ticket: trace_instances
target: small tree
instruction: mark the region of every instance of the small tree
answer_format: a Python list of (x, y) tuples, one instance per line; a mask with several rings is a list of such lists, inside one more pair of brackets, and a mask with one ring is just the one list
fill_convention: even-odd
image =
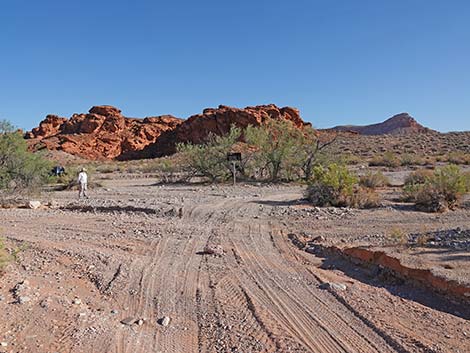
[(208, 178), (213, 182), (226, 179), (231, 175), (231, 170), (227, 160), (227, 153), (229, 153), (241, 135), (241, 129), (234, 126), (232, 126), (228, 134), (224, 136), (220, 136), (213, 134), (209, 135), (206, 143), (199, 145), (195, 145), (190, 143), (182, 144), (178, 144), (177, 151), (183, 155), (187, 162), (194, 172), (202, 175)]
[(248, 144), (253, 147), (252, 155), (255, 166), (263, 171), (267, 171), (269, 180), (274, 181), (278, 181), (282, 172), (293, 168), (300, 165), (300, 161), (301, 155), (299, 155), (301, 143), (303, 139), (302, 131), (295, 127), (290, 121), (270, 119), (266, 124), (255, 127), (250, 125), (245, 131), (245, 139)]
[(50, 168), (50, 164), (39, 156), (28, 151), (26, 142), (19, 131), (14, 131), (13, 127), (7, 120), (0, 122), (0, 190), (17, 192), (22, 191), (28, 191), (40, 185), (46, 181)]
[(315, 166), (319, 163), (319, 158), (326, 148), (332, 144), (336, 141), (337, 135), (335, 135), (329, 138), (320, 138), (317, 134), (313, 128), (308, 128), (303, 131), (303, 133), (299, 142), (299, 157), (301, 161), (300, 167), (302, 171), (304, 181), (310, 181), (313, 175), (313, 170)]

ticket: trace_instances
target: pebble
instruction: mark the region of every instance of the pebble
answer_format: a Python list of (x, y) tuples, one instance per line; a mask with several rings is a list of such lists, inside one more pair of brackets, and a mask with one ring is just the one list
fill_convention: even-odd
[(30, 300), (31, 299), (27, 296), (20, 296), (17, 301), (19, 304), (23, 304), (29, 302)]
[(162, 326), (167, 327), (170, 323), (171, 319), (168, 317), (166, 316), (158, 320), (158, 323)]
[(1, 341), (0, 346), (5, 347), (9, 346), (8, 345), (8, 343), (6, 342), (2, 342)]
[(73, 300), (73, 304), (78, 305), (79, 305), (83, 302), (80, 300), (82, 299), (76, 298)]
[(136, 322), (135, 318), (131, 317), (128, 317), (120, 321), (122, 324), (127, 325), (129, 326), (134, 324)]

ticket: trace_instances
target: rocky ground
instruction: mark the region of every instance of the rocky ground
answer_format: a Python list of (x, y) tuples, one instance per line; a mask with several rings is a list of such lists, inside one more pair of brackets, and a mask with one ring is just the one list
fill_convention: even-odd
[(18, 250), (17, 261), (10, 264), (0, 281), (0, 352), (322, 352), (470, 352), (470, 310), (466, 299), (433, 290), (432, 285), (404, 279), (373, 264), (365, 265), (331, 252), (308, 252), (296, 242), (306, 242), (321, 247), (382, 249), (412, 268), (432, 270), (440, 278), (460, 283), (464, 287), (470, 283), (469, 259), (470, 209), (435, 215), (417, 212), (395, 200), (395, 189), (381, 190), (387, 200), (381, 209), (358, 210), (310, 207), (303, 199), (303, 186), (242, 185), (238, 186), (160, 185), (152, 178), (114, 178), (112, 174), (102, 181), (103, 188), (90, 190), (90, 199), (77, 202), (75, 191), (46, 192), (40, 200), (49, 207), (1, 209), (2, 233), (11, 252)]

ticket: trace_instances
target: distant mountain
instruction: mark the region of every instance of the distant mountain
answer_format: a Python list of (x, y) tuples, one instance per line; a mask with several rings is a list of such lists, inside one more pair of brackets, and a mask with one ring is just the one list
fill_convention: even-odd
[(400, 113), (380, 123), (362, 126), (350, 125), (337, 126), (326, 130), (333, 131), (341, 131), (352, 132), (364, 135), (376, 135), (391, 134), (396, 135), (409, 134), (424, 133), (432, 131), (432, 130), (421, 125), (411, 116), (407, 113)]

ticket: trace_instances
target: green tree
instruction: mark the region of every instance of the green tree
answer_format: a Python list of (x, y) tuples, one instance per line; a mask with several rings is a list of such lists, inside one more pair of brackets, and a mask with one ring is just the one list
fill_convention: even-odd
[(245, 131), (245, 139), (248, 144), (253, 147), (252, 156), (255, 167), (267, 172), (269, 180), (274, 181), (278, 181), (283, 171), (286, 171), (292, 175), (292, 170), (299, 166), (302, 157), (299, 153), (303, 138), (303, 132), (294, 126), (290, 121), (270, 119), (267, 123), (256, 127), (249, 125)]
[(190, 143), (182, 144), (178, 144), (177, 151), (183, 155), (183, 157), (195, 174), (200, 174), (208, 178), (213, 182), (227, 179), (231, 174), (230, 164), (227, 161), (227, 154), (231, 151), (241, 134), (241, 129), (234, 126), (232, 126), (228, 134), (223, 136), (212, 134), (209, 135), (205, 144), (195, 145)]
[(14, 131), (14, 127), (7, 121), (0, 121), (0, 190), (17, 192), (30, 190), (40, 185), (47, 180), (48, 173), (50, 169), (50, 164), (39, 156), (28, 151), (26, 142), (23, 138), (22, 134), (18, 131)]

